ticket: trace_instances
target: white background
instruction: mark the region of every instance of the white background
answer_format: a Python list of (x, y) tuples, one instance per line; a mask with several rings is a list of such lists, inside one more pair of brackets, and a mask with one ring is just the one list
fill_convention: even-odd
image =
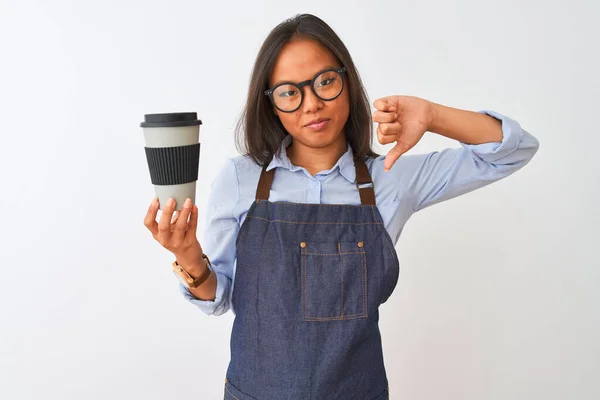
[[(198, 202), (202, 221), (210, 184), (228, 157), (236, 156), (232, 131), (245, 99), (251, 69), (260, 44), (277, 23), (300, 12), (314, 12), (330, 24), (347, 45), (364, 80), (371, 101), (392, 94), (411, 94), (454, 107), (476, 110), (492, 109), (514, 118), (540, 140), (541, 149), (529, 165), (504, 181), (420, 212), (409, 221), (397, 247), (401, 260), (401, 279), (392, 297), (381, 309), (381, 326), (392, 399), (600, 399), (600, 278), (599, 237), (600, 172), (594, 156), (600, 145), (598, 125), (600, 6), (597, 1), (471, 0), (449, 1), (265, 1), (233, 2), (181, 1), (4, 1), (0, 1), (0, 210), (0, 399), (220, 399), (229, 358), (229, 337), (233, 314), (209, 318), (183, 299), (171, 270), (172, 255), (153, 240), (141, 221), (153, 196), (139, 124), (146, 112), (197, 111), (203, 122)], [(429, 152), (458, 144), (429, 133), (412, 152)]]

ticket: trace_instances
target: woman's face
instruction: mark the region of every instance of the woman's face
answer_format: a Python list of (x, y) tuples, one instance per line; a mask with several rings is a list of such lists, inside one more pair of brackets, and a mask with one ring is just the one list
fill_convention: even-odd
[[(315, 148), (334, 147), (339, 146), (345, 148), (345, 138), (343, 130), (349, 115), (349, 99), (347, 83), (345, 80), (342, 92), (335, 100), (325, 101), (316, 96), (309, 85), (302, 87), (303, 99), (299, 108), (292, 112), (284, 112), (274, 107), (274, 111), (289, 134), (304, 146)], [(318, 72), (328, 68), (337, 68), (341, 66), (333, 54), (319, 43), (309, 39), (295, 39), (284, 46), (277, 60), (269, 81), (269, 87), (273, 89), (279, 82), (291, 82), (298, 83), (313, 79)], [(328, 80), (321, 83), (321, 87), (334, 84)], [(320, 123), (313, 123), (316, 121), (324, 121)]]

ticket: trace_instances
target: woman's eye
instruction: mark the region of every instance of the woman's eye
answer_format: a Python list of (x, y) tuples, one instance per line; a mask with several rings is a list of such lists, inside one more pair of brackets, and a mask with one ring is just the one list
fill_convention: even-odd
[(320, 86), (326, 86), (334, 82), (335, 80), (335, 78), (328, 78), (330, 79), (325, 79), (320, 82), (319, 85)]
[(279, 97), (290, 97), (296, 95), (297, 92), (292, 90), (287, 90), (289, 91), (283, 91), (279, 93)]

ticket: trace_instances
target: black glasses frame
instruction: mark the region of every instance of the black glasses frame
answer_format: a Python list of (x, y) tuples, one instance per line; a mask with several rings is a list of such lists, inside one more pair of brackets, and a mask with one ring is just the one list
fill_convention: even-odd
[[(291, 82), (284, 82), (280, 83), (274, 87), (265, 91), (264, 94), (269, 97), (272, 103), (276, 108), (282, 112), (289, 113), (294, 112), (299, 109), (303, 102), (304, 98), (304, 93), (302, 89), (305, 86), (310, 85), (312, 92), (320, 99), (324, 101), (331, 101), (335, 99), (340, 96), (344, 89), (345, 83), (344, 74), (346, 71), (346, 67), (341, 67), (339, 68), (330, 68), (323, 70), (316, 73), (311, 80), (306, 80), (299, 83)], [(324, 99), (317, 94), (314, 88), (314, 83), (317, 77), (324, 73), (332, 71), (339, 73), (342, 79), (342, 87), (338, 95), (330, 99)], [(299, 105), (295, 109), (291, 110), (283, 110), (278, 107), (275, 103), (273, 96), (274, 91), (279, 87), (285, 85), (291, 85), (298, 88), (301, 98)]]

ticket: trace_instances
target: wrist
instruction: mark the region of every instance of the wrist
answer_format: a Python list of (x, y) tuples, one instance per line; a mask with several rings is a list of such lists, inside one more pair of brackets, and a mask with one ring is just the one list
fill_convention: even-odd
[(177, 259), (177, 262), (192, 278), (196, 278), (202, 275), (206, 270), (208, 266), (204, 258), (200, 258), (199, 260), (191, 260), (189, 261), (185, 259)]
[(194, 288), (198, 288), (212, 276), (212, 270), (210, 266), (210, 262), (207, 256), (203, 254), (201, 259), (205, 262), (203, 267), (196, 263), (186, 263), (186, 265), (181, 265), (178, 260), (175, 260), (172, 265), (174, 274), (180, 279), (182, 283), (190, 289)]
[(437, 103), (429, 102), (429, 119), (428, 124), (427, 131), (434, 133), (439, 133), (441, 122), (442, 124), (442, 119), (441, 115), (443, 111), (443, 106)]

